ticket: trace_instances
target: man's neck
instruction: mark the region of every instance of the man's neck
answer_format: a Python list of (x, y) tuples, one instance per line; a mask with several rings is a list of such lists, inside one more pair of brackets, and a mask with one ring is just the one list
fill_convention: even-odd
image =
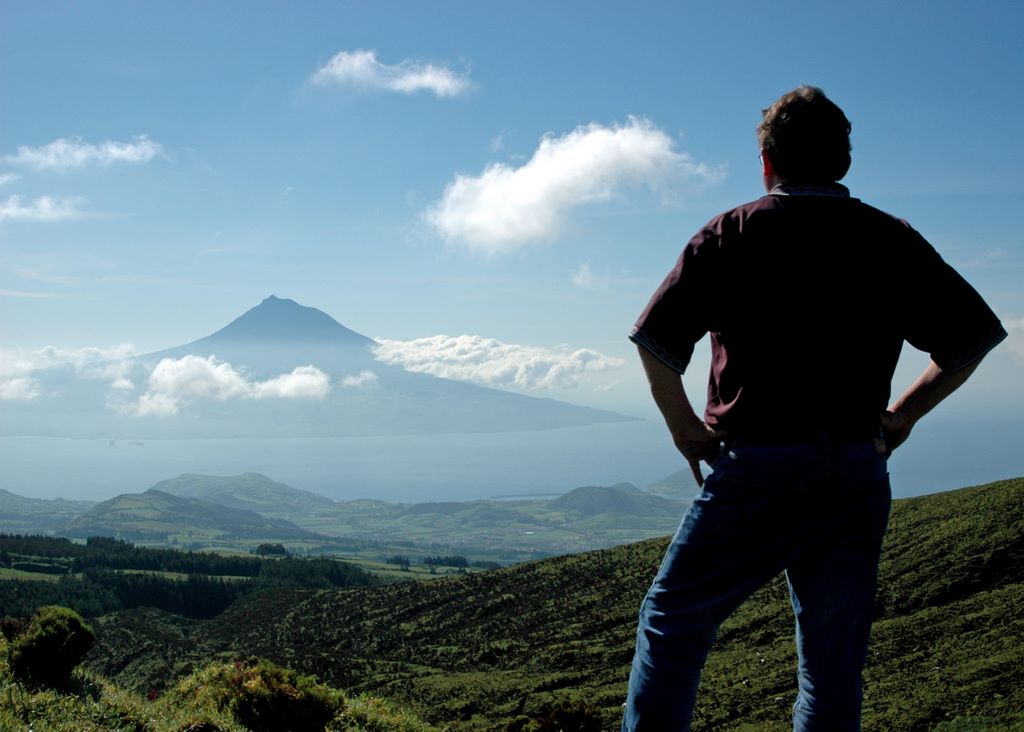
[(769, 195), (792, 196), (804, 195), (849, 198), (851, 193), (847, 187), (837, 182), (812, 184), (789, 182), (780, 180), (768, 190)]

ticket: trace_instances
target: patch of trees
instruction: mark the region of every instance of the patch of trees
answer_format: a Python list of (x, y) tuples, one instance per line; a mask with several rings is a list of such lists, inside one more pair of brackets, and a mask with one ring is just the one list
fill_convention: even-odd
[[(64, 573), (57, 581), (11, 580), (0, 581), (0, 616), (29, 617), (37, 608), (48, 605), (60, 605), (71, 608), (86, 617), (95, 617), (115, 610), (148, 606), (194, 618), (210, 618), (216, 616), (243, 594), (270, 587), (339, 588), (375, 584), (375, 578), (367, 572), (350, 564), (326, 558), (305, 559), (290, 557), (222, 557), (217, 555), (138, 548), (127, 542), (105, 538), (91, 538), (84, 547), (65, 540), (42, 537), (13, 537), (0, 535), (0, 545), (13, 556), (26, 556), (34, 561), (12, 562), (26, 567), (38, 565), (38, 571)], [(239, 577), (235, 579), (213, 576), (218, 574)], [(29, 551), (41, 551), (40, 555), (29, 555)], [(74, 574), (67, 572), (69, 562)], [(176, 572), (179, 577), (163, 573)]]
[(405, 570), (408, 570), (411, 564), (411, 561), (409, 557), (401, 555), (392, 555), (386, 559), (386, 563), (400, 567)]
[(367, 572), (353, 565), (323, 557), (311, 558), (286, 557), (281, 559), (264, 561), (255, 585), (259, 588), (279, 587), (283, 586), (309, 588), (339, 588), (375, 584), (374, 578)]
[(468, 568), (470, 565), (466, 557), (458, 555), (447, 555), (445, 556), (427, 556), (423, 558), (423, 564), (431, 566), (443, 566), (461, 568)]
[(55, 583), (29, 580), (7, 580), (0, 583), (0, 614), (15, 617), (28, 617), (39, 607), (47, 605), (60, 605), (72, 608), (83, 616), (94, 617), (120, 609), (149, 606), (195, 618), (210, 618), (220, 613), (233, 601), (253, 588), (255, 583), (251, 581), (231, 581), (200, 575), (192, 575), (183, 580), (169, 578), (157, 574), (129, 573), (100, 568), (90, 568), (81, 577), (65, 576)]
[[(444, 556), (428, 556), (423, 559), (423, 564), (434, 567), (438, 566), (453, 567), (463, 569), (470, 568), (488, 570), (501, 568), (501, 564), (497, 562), (480, 560), (474, 561), (469, 561), (466, 557), (459, 555), (448, 555)], [(391, 561), (389, 559), (389, 563), (396, 563)]]
[(128, 541), (106, 537), (89, 537), (84, 545), (62, 538), (0, 534), (0, 551), (10, 556), (59, 559), (69, 559), (71, 572), (79, 573), (93, 567), (229, 576), (256, 577), (260, 572), (263, 560), (257, 557), (241, 556), (227, 556), (211, 553), (137, 547)]
[(288, 556), (288, 551), (281, 543), (260, 543), (254, 551), (255, 554), (263, 556)]
[(9, 564), (10, 568), (21, 571), (45, 574), (64, 575), (69, 573), (69, 569), (66, 565), (55, 563), (47, 563), (18, 561), (14, 561)]

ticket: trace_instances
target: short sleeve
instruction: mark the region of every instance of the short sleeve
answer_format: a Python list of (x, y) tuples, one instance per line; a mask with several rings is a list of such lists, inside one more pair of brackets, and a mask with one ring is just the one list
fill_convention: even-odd
[(629, 336), (630, 340), (649, 352), (675, 371), (682, 374), (689, 363), (695, 345), (708, 331), (707, 312), (716, 244), (715, 234), (709, 229), (704, 229), (688, 243), (674, 266), (657, 289), (637, 321)]
[(977, 361), (1008, 336), (996, 315), (972, 286), (944, 260), (926, 240), (908, 226), (912, 239), (910, 249), (912, 256), (907, 263), (903, 332), (905, 340), (916, 348), (929, 354), (942, 371), (948, 373), (957, 371)]

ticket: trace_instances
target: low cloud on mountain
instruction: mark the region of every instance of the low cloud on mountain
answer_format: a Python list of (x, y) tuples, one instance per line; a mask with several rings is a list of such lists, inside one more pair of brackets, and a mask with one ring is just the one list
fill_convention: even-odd
[(123, 343), (108, 347), (86, 347), (78, 349), (63, 349), (49, 346), (33, 351), (0, 350), (0, 400), (32, 400), (44, 394), (42, 384), (33, 374), (44, 369), (65, 366), (73, 368), (76, 376), (83, 379), (108, 381), (113, 389), (133, 388), (130, 378), (131, 363), (130, 358), (135, 355), (135, 349), (131, 344)]
[(406, 341), (378, 339), (374, 352), (377, 358), (387, 364), (400, 366), (411, 372), (425, 373), (444, 378), (467, 381), (490, 387), (513, 387), (530, 390), (576, 386), (578, 378), (583, 374), (602, 371), (621, 366), (623, 361), (591, 349), (570, 349), (565, 346), (550, 348), (506, 343), (476, 335), (457, 336), (437, 335)]
[(147, 391), (136, 401), (124, 407), (126, 411), (141, 416), (152, 414), (165, 415), (176, 414), (182, 405), (196, 399), (207, 399), (221, 401), (236, 399), (294, 398), (323, 399), (330, 390), (329, 376), (313, 365), (296, 367), (289, 373), (262, 381), (252, 381), (229, 363), (216, 360), (215, 356), (203, 357), (188, 355), (178, 359), (163, 358), (150, 373)]

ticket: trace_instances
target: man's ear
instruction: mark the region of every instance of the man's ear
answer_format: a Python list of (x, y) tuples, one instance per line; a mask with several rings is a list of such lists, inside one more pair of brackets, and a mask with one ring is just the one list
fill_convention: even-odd
[(760, 158), (762, 169), (762, 175), (765, 177), (773, 176), (775, 173), (772, 161), (771, 160), (770, 155), (766, 150), (762, 149), (760, 152)]

